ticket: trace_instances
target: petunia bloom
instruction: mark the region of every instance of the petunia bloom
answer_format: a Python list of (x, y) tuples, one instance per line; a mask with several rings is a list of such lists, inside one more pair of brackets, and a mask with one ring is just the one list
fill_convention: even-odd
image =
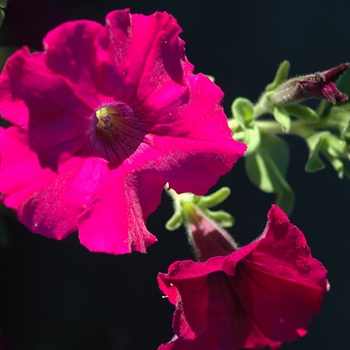
[[(173, 329), (176, 335), (172, 341), (159, 347), (159, 350), (214, 350), (262, 349), (268, 346), (272, 349), (278, 349), (282, 342), (289, 342), (306, 334), (308, 326), (320, 309), (324, 294), (329, 287), (326, 277), (326, 270), (321, 263), (312, 257), (304, 236), (301, 231), (290, 223), (287, 216), (277, 206), (273, 206), (268, 214), (268, 222), (264, 232), (258, 239), (238, 250), (229, 239), (227, 244), (222, 244), (215, 224), (209, 221), (204, 224), (205, 218), (199, 211), (195, 212), (196, 220), (192, 220), (193, 225), (198, 221), (198, 226), (195, 230), (194, 244), (208, 260), (202, 262), (178, 261), (169, 266), (168, 274), (159, 273), (158, 280), (160, 289), (176, 307), (173, 319)], [(223, 256), (213, 256), (207, 248), (209, 244), (200, 243), (200, 228), (207, 230), (202, 235), (202, 240), (209, 240), (212, 245), (219, 241), (219, 248), (212, 250), (216, 252), (222, 247)], [(232, 252), (227, 252), (229, 245)]]
[(0, 189), (5, 205), (16, 210), (20, 221), (33, 231), (59, 240), (78, 229), (80, 242), (90, 250), (118, 254), (137, 250), (142, 252), (157, 239), (146, 229), (145, 221), (150, 213), (158, 206), (162, 189), (167, 182), (179, 193), (187, 191), (203, 195), (224, 174), (229, 171), (238, 158), (244, 154), (245, 145), (233, 140), (221, 103), (223, 92), (203, 74), (193, 75), (193, 67), (185, 56), (184, 43), (179, 37), (181, 29), (172, 15), (157, 12), (149, 16), (129, 13), (128, 8), (107, 14), (105, 27), (93, 21), (83, 20), (64, 23), (47, 34), (43, 41), (44, 51), (31, 54), (26, 46), (10, 57), (2, 73), (0, 84), (1, 116), (15, 126), (0, 130), (0, 152), (1, 156)]

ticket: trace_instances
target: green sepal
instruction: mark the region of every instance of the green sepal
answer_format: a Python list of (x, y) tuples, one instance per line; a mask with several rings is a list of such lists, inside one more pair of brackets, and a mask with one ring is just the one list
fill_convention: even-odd
[(203, 206), (209, 208), (213, 207), (221, 203), (226, 199), (227, 199), (231, 192), (229, 187), (224, 187), (211, 194), (206, 196), (200, 197), (200, 199), (197, 203), (201, 206)]
[(289, 114), (285, 108), (286, 107), (279, 107), (274, 107), (273, 113), (276, 120), (282, 127), (282, 131), (286, 133), (289, 132), (291, 124), (291, 119)]
[(305, 171), (308, 172), (315, 172), (323, 169), (325, 166), (324, 162), (320, 159), (319, 155), (319, 151), (321, 150), (323, 140), (327, 133), (328, 132), (319, 132), (321, 133), (316, 133), (306, 138), (306, 141), (308, 145), (309, 149), (309, 158), (305, 167)]
[(285, 178), (289, 160), (289, 148), (286, 142), (279, 137), (272, 134), (261, 134), (261, 142), (255, 153), (249, 154), (246, 158), (245, 164), (248, 176), (255, 185), (259, 187), (262, 191), (276, 194), (276, 204), (280, 206), (287, 214), (290, 214), (294, 205), (294, 195), (293, 191), (287, 182)]
[(202, 197), (197, 195), (193, 195), (193, 200), (191, 201), (195, 204), (198, 204), (201, 200)]
[(177, 229), (183, 224), (183, 220), (182, 209), (181, 210), (177, 210), (167, 222), (165, 226), (169, 231), (173, 231)]
[(272, 91), (277, 88), (280, 84), (286, 80), (289, 74), (290, 65), (289, 61), (285, 60), (280, 65), (278, 69), (275, 77), (272, 83), (268, 84), (266, 88), (266, 91)]
[(0, 7), (2, 8), (6, 8), (7, 4), (7, 0), (0, 0)]
[(231, 107), (234, 118), (237, 120), (238, 123), (244, 130), (248, 128), (252, 127), (254, 112), (254, 107), (251, 101), (245, 98), (236, 98)]
[(232, 227), (234, 224), (234, 218), (228, 213), (222, 210), (216, 211), (212, 211), (206, 208), (200, 206), (200, 210), (206, 215), (213, 220), (222, 227)]
[[(221, 210), (217, 211), (212, 211), (207, 208), (221, 204), (230, 194), (230, 190), (227, 186), (222, 188), (212, 194), (205, 196), (198, 196), (191, 193), (186, 193), (178, 194), (172, 189), (168, 190), (167, 185), (165, 188), (173, 199), (174, 209), (175, 212), (166, 224), (166, 228), (171, 231), (178, 229), (186, 220), (186, 215), (189, 216), (195, 206), (210, 218), (218, 223), (221, 227), (231, 227), (234, 223), (234, 218), (229, 214)], [(187, 214), (184, 212), (188, 209)]]
[(319, 117), (317, 113), (312, 109), (306, 106), (305, 106), (298, 104), (291, 104), (284, 106), (284, 108), (288, 114), (296, 117), (308, 123), (315, 123), (319, 121)]

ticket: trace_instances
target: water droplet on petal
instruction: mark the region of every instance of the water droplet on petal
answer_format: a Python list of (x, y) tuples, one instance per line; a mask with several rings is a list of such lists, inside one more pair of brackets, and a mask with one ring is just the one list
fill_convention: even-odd
[(173, 276), (177, 274), (178, 270), (178, 269), (179, 268), (176, 267), (172, 268), (172, 269), (168, 274), (169, 276)]

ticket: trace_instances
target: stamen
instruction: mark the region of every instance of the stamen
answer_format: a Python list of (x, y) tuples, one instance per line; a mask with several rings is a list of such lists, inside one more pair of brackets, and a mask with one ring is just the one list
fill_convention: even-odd
[[(97, 127), (105, 131), (111, 131), (118, 122), (118, 111), (116, 107), (111, 105), (112, 106), (110, 106), (103, 107), (96, 110), (95, 114), (98, 119)], [(120, 121), (119, 119), (119, 123), (120, 125)]]

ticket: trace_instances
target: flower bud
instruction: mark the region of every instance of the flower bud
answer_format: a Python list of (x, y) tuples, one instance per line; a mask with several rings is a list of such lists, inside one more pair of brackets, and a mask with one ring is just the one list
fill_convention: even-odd
[(227, 232), (208, 217), (193, 203), (185, 203), (183, 206), (183, 211), (185, 218), (185, 225), (188, 233), (189, 239), (195, 254), (198, 261), (203, 262), (214, 256), (225, 256), (230, 254), (238, 248), (232, 237)]
[(337, 89), (335, 83), (346, 70), (350, 67), (350, 63), (344, 63), (336, 67), (323, 72), (317, 72), (313, 74), (298, 77), (288, 80), (277, 87), (271, 94), (272, 103), (277, 106), (282, 106), (301, 101), (310, 98), (326, 99), (333, 104), (347, 100), (348, 96)]

